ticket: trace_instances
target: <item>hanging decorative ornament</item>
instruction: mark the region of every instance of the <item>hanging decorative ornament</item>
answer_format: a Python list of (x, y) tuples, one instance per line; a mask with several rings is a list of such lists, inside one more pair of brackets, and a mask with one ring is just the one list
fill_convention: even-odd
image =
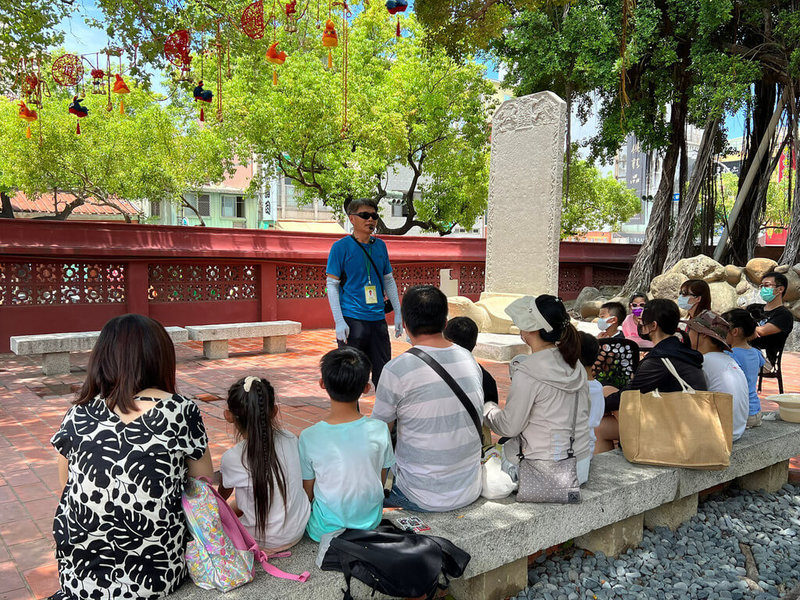
[(105, 93), (104, 86), (105, 72), (101, 69), (95, 68), (90, 71), (92, 79), (92, 94), (96, 95)]
[(246, 7), (241, 17), (241, 27), (243, 32), (252, 39), (263, 39), (266, 29), (264, 18), (263, 0), (258, 0)]
[[(407, 0), (387, 0), (385, 5), (389, 13), (393, 15), (406, 11), (408, 4)], [(399, 14), (397, 18), (396, 31), (396, 37), (399, 38), (401, 37), (401, 32), (400, 19)]]
[(31, 138), (31, 134), (30, 123), (35, 121), (38, 119), (38, 115), (37, 111), (30, 108), (26, 105), (24, 101), (20, 101), (19, 106), (20, 108), (19, 113), (19, 117), (28, 123), (26, 130), (26, 138), (29, 139)]
[[(276, 41), (269, 48), (266, 53), (266, 58), (268, 62), (278, 65), (284, 64), (287, 57), (287, 53), (283, 51), (278, 52), (277, 47), (280, 42)], [(273, 85), (277, 85), (277, 70), (273, 70)]]
[(176, 31), (167, 37), (164, 44), (164, 53), (169, 62), (181, 69), (181, 73), (178, 81), (181, 82), (191, 81), (191, 65), (192, 57), (190, 53), (191, 35), (189, 31), (184, 29)]
[[(204, 90), (203, 85), (203, 81), (199, 80), (197, 85), (194, 89), (193, 94), (195, 102), (200, 102), (211, 103), (213, 98), (213, 93), (209, 90)], [(204, 111), (201, 104), (200, 116), (199, 120), (202, 121), (201, 122), (205, 120), (204, 115)]]
[(225, 45), (222, 43), (220, 21), (216, 20), (216, 34), (215, 45), (217, 52), (217, 121), (221, 123), (223, 119), (222, 102), (222, 69)]
[(111, 80), (111, 74), (110, 53), (107, 52), (106, 87), (107, 98), (106, 111), (110, 113), (113, 109), (113, 106), (111, 92), (112, 87)]
[(332, 51), (330, 49), (338, 46), (338, 35), (336, 31), (334, 22), (329, 18), (326, 22), (322, 37), (322, 42), (323, 46), (329, 48), (328, 55), (328, 68), (333, 69)]
[(84, 74), (84, 68), (80, 57), (73, 54), (65, 54), (54, 61), (51, 71), (53, 79), (56, 84), (63, 86), (77, 86), (82, 79)]
[[(87, 108), (81, 105), (82, 100), (77, 96), (73, 96), (72, 104), (69, 104), (68, 110), (70, 114), (77, 116), (79, 120), (80, 119), (87, 116), (89, 112)], [(77, 121), (76, 135), (81, 135), (80, 121)]]
[(297, 11), (296, 7), (297, 3), (297, 0), (292, 0), (285, 5), (286, 24), (284, 30), (288, 33), (294, 33), (298, 31), (297, 22)]
[[(113, 85), (113, 92), (117, 94), (126, 94), (130, 93), (130, 89), (123, 79), (120, 74), (115, 74), (115, 81)], [(121, 98), (120, 103), (119, 114), (125, 114), (124, 104), (124, 100)]]

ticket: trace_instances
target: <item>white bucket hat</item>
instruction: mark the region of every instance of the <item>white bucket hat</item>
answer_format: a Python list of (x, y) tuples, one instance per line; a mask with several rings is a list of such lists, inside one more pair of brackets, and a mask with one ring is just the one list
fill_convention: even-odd
[(510, 317), (514, 324), (522, 331), (536, 331), (543, 330), (548, 333), (553, 331), (553, 327), (547, 322), (538, 309), (536, 305), (536, 297), (532, 296), (525, 296), (515, 300), (505, 308), (505, 313)]

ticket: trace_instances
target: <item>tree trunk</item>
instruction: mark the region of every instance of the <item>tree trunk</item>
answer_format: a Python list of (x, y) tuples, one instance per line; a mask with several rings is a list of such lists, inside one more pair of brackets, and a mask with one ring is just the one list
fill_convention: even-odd
[(701, 189), (708, 173), (710, 159), (719, 125), (719, 119), (711, 119), (706, 122), (693, 173), (692, 173), (687, 191), (681, 202), (678, 219), (672, 236), (670, 240), (668, 254), (664, 264), (665, 271), (671, 268), (681, 259), (689, 256), (693, 243), (693, 228)]
[(650, 281), (660, 271), (666, 255), (675, 173), (685, 133), (686, 114), (688, 101), (685, 85), (678, 101), (672, 104), (670, 118), (671, 138), (664, 157), (662, 167), (662, 174), (645, 234), (645, 239), (637, 255), (621, 294), (624, 296), (649, 287)]
[[(751, 134), (740, 174), (740, 187), (744, 180), (743, 176), (753, 167), (758, 169), (758, 180), (762, 179), (760, 175), (767, 169), (770, 163), (770, 153), (765, 153), (758, 165), (753, 165), (761, 139), (768, 134), (768, 126), (776, 105), (777, 96), (775, 83), (755, 82), (754, 87), (755, 92)], [(751, 237), (751, 218), (737, 219), (729, 233), (729, 242), (720, 261), (724, 264), (732, 264), (745, 265), (750, 256), (749, 249)], [(759, 212), (759, 185), (751, 187), (741, 206), (741, 215), (752, 215)]]
[(200, 226), (206, 227), (206, 225), (203, 218), (200, 214), (197, 208), (187, 201), (185, 197), (181, 195), (182, 205), (183, 207), (187, 207), (195, 213), (200, 222)]
[(8, 218), (12, 219), (15, 218), (13, 207), (11, 202), (11, 198), (9, 194), (5, 192), (0, 192), (0, 199), (1, 203), (0, 218)]
[[(778, 263), (793, 265), (800, 262), (800, 202), (798, 202), (798, 193), (800, 193), (800, 177), (795, 174), (793, 201), (789, 232), (784, 251)], [(789, 104), (791, 113), (792, 135), (792, 146), (790, 154), (789, 166), (790, 170), (800, 154), (800, 140), (798, 140), (798, 118), (800, 114), (797, 103), (795, 82), (792, 80), (789, 98)]]

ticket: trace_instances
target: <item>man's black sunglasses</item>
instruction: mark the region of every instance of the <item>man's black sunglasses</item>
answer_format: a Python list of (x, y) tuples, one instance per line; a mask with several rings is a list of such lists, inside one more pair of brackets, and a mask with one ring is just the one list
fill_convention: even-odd
[(354, 215), (359, 217), (365, 220), (372, 219), (378, 221), (379, 217), (377, 212), (371, 212), (365, 211), (363, 212), (353, 213)]

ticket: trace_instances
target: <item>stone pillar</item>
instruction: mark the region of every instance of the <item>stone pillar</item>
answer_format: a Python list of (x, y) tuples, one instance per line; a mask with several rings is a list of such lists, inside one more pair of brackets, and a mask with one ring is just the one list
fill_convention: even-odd
[(602, 552), (607, 556), (615, 556), (631, 548), (635, 548), (641, 543), (643, 536), (643, 514), (639, 514), (598, 529), (578, 537), (574, 541), (576, 547), (588, 550), (594, 553)]
[(44, 375), (49, 376), (70, 374), (70, 352), (55, 352), (53, 353), (46, 353), (42, 355), (42, 368)]
[(228, 352), (228, 340), (211, 340), (203, 342), (203, 354), (206, 359), (227, 359), (229, 355)]
[(769, 493), (774, 493), (781, 489), (782, 486), (788, 482), (789, 465), (789, 461), (786, 460), (740, 477), (736, 479), (736, 484), (742, 489), (754, 491), (764, 490)]
[(285, 353), (287, 348), (287, 336), (272, 336), (263, 338), (263, 352), (269, 354)]
[(526, 587), (528, 580), (528, 569), (527, 556), (513, 562), (468, 579), (461, 578), (451, 580), (449, 589), (453, 597), (459, 600), (496, 600), (515, 596), (520, 591)]
[(509, 100), (503, 103), (493, 116), (488, 210), (485, 290), (487, 294), (498, 293), (529, 295), (548, 293), (557, 295), (558, 283), (560, 229), (565, 142), (566, 103), (553, 93), (547, 91)]
[(656, 508), (649, 510), (644, 513), (644, 526), (649, 529), (654, 529), (657, 527), (666, 527), (674, 531), (683, 523), (687, 521), (697, 514), (698, 500), (698, 494), (696, 493), (662, 505)]

